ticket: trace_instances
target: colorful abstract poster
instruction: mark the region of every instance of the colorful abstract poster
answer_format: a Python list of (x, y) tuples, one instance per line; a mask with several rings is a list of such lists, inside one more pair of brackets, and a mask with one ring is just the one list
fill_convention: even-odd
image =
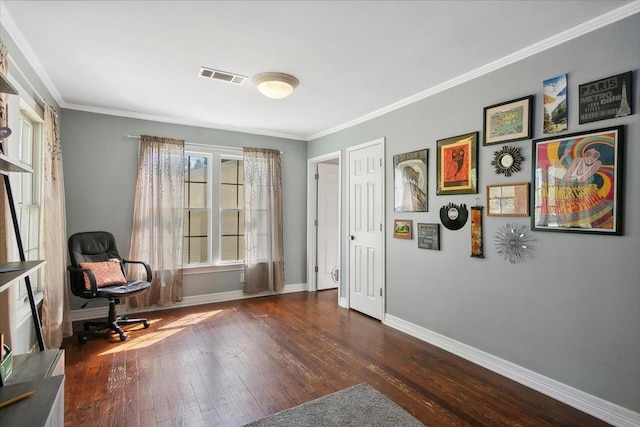
[(554, 134), (568, 130), (567, 85), (567, 75), (565, 74), (543, 81), (543, 86), (544, 122), (543, 129), (543, 133), (548, 134)]
[(584, 133), (568, 135), (556, 139), (550, 138), (534, 141), (534, 163), (533, 174), (535, 194), (535, 209), (532, 218), (532, 228), (536, 230), (571, 231), (598, 233), (621, 234), (622, 163), (621, 159), (622, 153), (624, 127), (620, 126), (614, 128), (597, 130)]
[(626, 116), (632, 114), (631, 102), (632, 98), (632, 72), (630, 71), (625, 73), (580, 85), (579, 88), (579, 124), (587, 123), (619, 117)]

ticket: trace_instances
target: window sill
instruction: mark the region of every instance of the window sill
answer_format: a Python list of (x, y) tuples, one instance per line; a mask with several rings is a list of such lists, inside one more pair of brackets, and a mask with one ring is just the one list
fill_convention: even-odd
[(184, 275), (195, 275), (213, 273), (221, 272), (238, 271), (244, 271), (244, 264), (228, 264), (226, 265), (214, 265), (198, 266), (194, 266), (184, 267), (183, 272)]
[[(20, 325), (25, 321), (32, 317), (31, 307), (29, 301), (26, 296), (22, 304), (18, 303), (17, 311), (17, 324)], [(34, 297), (36, 308), (42, 303), (44, 294), (42, 291), (34, 292)]]

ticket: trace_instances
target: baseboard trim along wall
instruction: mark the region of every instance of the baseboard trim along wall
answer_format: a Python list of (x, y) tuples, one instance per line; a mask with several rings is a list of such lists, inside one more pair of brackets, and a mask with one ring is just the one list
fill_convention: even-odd
[(386, 313), (384, 320), (384, 324), (421, 340), (429, 343), (508, 378), (542, 393), (611, 424), (620, 427), (640, 427), (640, 414), (613, 403), (574, 388), (505, 360), (432, 331)]
[[(118, 314), (125, 314), (154, 311), (185, 307), (236, 300), (273, 295), (271, 292), (264, 292), (248, 295), (241, 290), (232, 291), (183, 297), (183, 301), (169, 306), (148, 308), (132, 310), (128, 310), (125, 304), (118, 305)], [(71, 311), (71, 321), (80, 321), (94, 319), (106, 318), (108, 313), (108, 306), (102, 306), (100, 307), (80, 309)], [(290, 284), (286, 285), (281, 293), (289, 293), (307, 291), (307, 285), (306, 284)]]

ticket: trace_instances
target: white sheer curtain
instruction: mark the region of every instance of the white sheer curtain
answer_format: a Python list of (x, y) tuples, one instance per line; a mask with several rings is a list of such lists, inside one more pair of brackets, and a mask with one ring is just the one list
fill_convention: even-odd
[[(182, 251), (183, 241), (183, 231), (184, 173), (185, 169), (184, 150), (184, 141), (174, 139), (151, 136), (141, 136), (138, 175), (136, 186), (132, 235), (129, 259), (149, 262), (153, 275), (152, 285), (150, 290), (135, 297), (127, 299), (129, 306), (133, 308), (149, 306), (153, 304), (162, 305), (182, 301), (183, 255)], [(129, 279), (145, 278), (144, 270), (135, 265), (129, 265)]]
[(279, 151), (267, 149), (243, 148), (244, 165), (245, 223), (245, 276), (244, 293), (255, 293), (263, 291), (280, 292), (284, 287), (283, 213), (282, 202), (281, 165)]
[(45, 130), (44, 165), (41, 218), (42, 230), (40, 234), (42, 255), (48, 262), (43, 269), (43, 278), (44, 296), (41, 321), (45, 345), (49, 348), (60, 347), (63, 338), (72, 335), (72, 328), (70, 315), (68, 277), (66, 270), (67, 263), (67, 243), (65, 201), (62, 156), (57, 114), (54, 108), (46, 105), (44, 126)]

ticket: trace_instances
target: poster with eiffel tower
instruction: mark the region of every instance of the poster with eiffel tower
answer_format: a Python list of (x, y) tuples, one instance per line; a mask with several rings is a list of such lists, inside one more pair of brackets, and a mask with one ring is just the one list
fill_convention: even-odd
[(630, 71), (625, 73), (591, 82), (579, 85), (579, 124), (583, 124), (603, 120), (630, 115), (632, 114), (631, 100), (632, 86), (632, 72)]

